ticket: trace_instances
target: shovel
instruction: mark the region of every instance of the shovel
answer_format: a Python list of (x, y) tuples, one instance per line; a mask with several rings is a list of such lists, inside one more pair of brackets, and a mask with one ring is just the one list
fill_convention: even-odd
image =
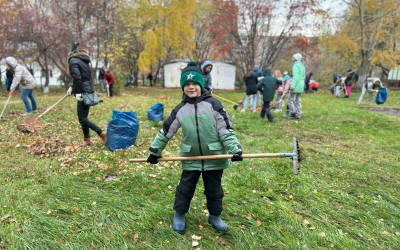
[(35, 126), (39, 118), (41, 117), (52, 109), (58, 104), (69, 96), (67, 93), (65, 96), (64, 96), (51, 106), (45, 110), (45, 111), (35, 118), (22, 122), (26, 125), (34, 125), (32, 126), (37, 127)]
[(0, 120), (1, 118), (2, 117), (7, 105), (8, 105), (8, 103), (12, 96), (10, 96), (12, 95), (8, 96), (8, 98), (4, 106), (0, 115)]
[[(244, 158), (292, 158), (293, 162), (293, 173), (297, 175), (300, 169), (301, 154), (301, 150), (299, 146), (298, 142), (294, 136), (293, 138), (293, 152), (289, 153), (270, 153), (248, 154), (242, 154), (241, 157)], [(209, 155), (205, 156), (201, 156), (179, 157), (166, 157), (158, 158), (158, 161), (172, 161), (199, 160), (203, 160), (226, 159), (230, 159), (233, 155)], [(136, 159), (130, 159), (129, 162), (147, 162), (147, 158), (138, 158)]]

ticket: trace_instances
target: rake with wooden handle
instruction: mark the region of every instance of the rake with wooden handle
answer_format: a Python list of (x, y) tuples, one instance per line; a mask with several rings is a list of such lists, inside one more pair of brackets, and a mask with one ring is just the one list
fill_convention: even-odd
[(67, 93), (65, 96), (64, 96), (51, 106), (48, 108), (42, 113), (38, 116), (34, 118), (23, 122), (24, 124), (29, 125), (35, 125), (37, 123), (38, 119), (44, 115), (52, 109), (58, 104), (69, 96)]
[[(292, 158), (293, 162), (293, 173), (297, 175), (300, 169), (301, 153), (298, 142), (294, 136), (293, 138), (293, 153), (269, 153), (247, 154), (242, 154), (241, 157), (244, 158)], [(205, 160), (224, 159), (228, 159), (232, 158), (232, 155), (208, 155), (206, 156), (202, 156), (180, 157), (166, 157), (158, 158), (158, 161), (175, 161), (196, 160)], [(145, 162), (148, 160), (145, 158), (139, 158), (135, 159), (130, 159), (129, 162)]]

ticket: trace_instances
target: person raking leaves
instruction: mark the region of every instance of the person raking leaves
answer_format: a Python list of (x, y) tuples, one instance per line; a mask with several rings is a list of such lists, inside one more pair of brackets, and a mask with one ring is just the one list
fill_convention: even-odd
[[(6, 62), (7, 68), (15, 74), (11, 83), (10, 90), (8, 95), (11, 96), (13, 95), (20, 84), (22, 89), (20, 95), (25, 105), (26, 109), (25, 115), (29, 115), (37, 111), (37, 106), (35, 98), (33, 92), (33, 90), (36, 86), (35, 78), (33, 76), (28, 70), (25, 66), (19, 65), (14, 57), (7, 57)], [(31, 101), (29, 103), (28, 97)]]
[[(163, 124), (163, 128), (158, 132), (149, 149), (150, 153), (147, 162), (152, 164), (156, 164), (168, 142), (178, 130), (181, 126), (183, 135), (180, 145), (180, 156), (222, 155), (228, 153), (233, 155), (231, 161), (242, 161), (242, 149), (233, 130), (233, 126), (227, 113), (220, 101), (212, 97), (211, 93), (204, 88), (204, 81), (201, 70), (195, 62), (190, 62), (182, 71), (180, 81), (180, 85), (183, 91), (182, 100), (172, 111), (170, 115)], [(202, 175), (209, 214), (208, 222), (215, 228), (217, 232), (222, 232), (228, 230), (228, 225), (221, 219), (222, 207), (222, 202), (224, 194), (221, 184), (223, 170), (229, 167), (229, 162), (226, 158), (216, 160), (208, 160), (182, 161), (182, 172), (180, 182), (176, 189), (174, 207), (175, 213), (172, 228), (177, 233), (184, 234), (185, 230), (185, 214), (189, 211), (189, 206), (194, 194), (196, 186), (200, 176)]]

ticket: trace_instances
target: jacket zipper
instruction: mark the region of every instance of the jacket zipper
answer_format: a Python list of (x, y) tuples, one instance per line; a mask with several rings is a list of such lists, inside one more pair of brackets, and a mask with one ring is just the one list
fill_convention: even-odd
[[(194, 104), (195, 108), (195, 114), (196, 128), (198, 140), (199, 149), (201, 157), (203, 155), (201, 145), (199, 129), (198, 121), (197, 108), (197, 99)], [(204, 160), (202, 160), (202, 173), (204, 170)]]

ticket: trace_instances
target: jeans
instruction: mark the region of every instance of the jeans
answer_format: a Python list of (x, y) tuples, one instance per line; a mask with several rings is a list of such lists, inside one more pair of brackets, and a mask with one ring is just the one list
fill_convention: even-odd
[(266, 115), (269, 121), (273, 122), (274, 118), (271, 112), (270, 111), (270, 102), (268, 102), (264, 101), (263, 108), (262, 107), (260, 117), (262, 118), (266, 117), (264, 116)]
[(222, 213), (222, 201), (224, 194), (221, 184), (223, 170), (199, 171), (187, 171), (183, 170), (179, 184), (176, 189), (175, 195), (174, 210), (180, 214), (184, 214), (188, 212), (191, 200), (193, 197), (199, 177), (202, 175), (205, 190), (204, 193), (206, 195), (207, 203), (207, 208), (210, 214), (218, 216)]
[(7, 77), (5, 81), (6, 88), (7, 94), (10, 90), (10, 86), (11, 88), (12, 80), (10, 83), (10, 81)]
[(94, 123), (89, 120), (88, 121), (88, 117), (90, 106), (85, 105), (83, 102), (84, 101), (77, 101), (77, 113), (79, 121), (80, 125), (81, 123), (83, 134), (84, 134), (84, 138), (90, 138), (89, 129), (91, 129), (97, 133), (99, 136), (102, 132), (102, 130)]
[[(22, 89), (21, 94), (20, 96), (24, 103), (26, 107), (26, 112), (30, 113), (33, 111), (37, 110), (37, 106), (33, 93), (33, 89)], [(31, 105), (28, 99), (28, 96), (32, 104), (32, 108), (31, 109)]]
[(336, 86), (335, 88), (336, 92), (335, 90), (335, 96), (338, 97), (340, 96), (340, 91), (341, 87), (340, 86)]
[(251, 96), (252, 100), (252, 106), (254, 111), (256, 109), (257, 101), (257, 94), (253, 94), (253, 95), (246, 95), (245, 100), (243, 105), (243, 109), (246, 109), (247, 107), (248, 100), (250, 96)]

